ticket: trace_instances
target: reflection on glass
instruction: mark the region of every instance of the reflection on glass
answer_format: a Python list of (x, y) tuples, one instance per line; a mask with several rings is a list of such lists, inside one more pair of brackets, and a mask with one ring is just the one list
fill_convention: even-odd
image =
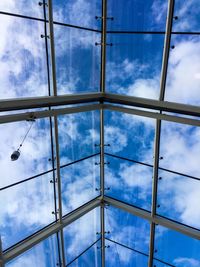
[(157, 201), (159, 206), (157, 208), (157, 214), (161, 215), (188, 225), (193, 227), (200, 228), (200, 220), (199, 222), (200, 214), (200, 210), (199, 206), (195, 204), (199, 202), (200, 181), (179, 175), (163, 171), (159, 171), (158, 190)]
[(77, 208), (96, 197), (100, 194), (100, 173), (99, 156), (96, 156), (65, 167), (61, 169), (62, 194), (63, 208), (63, 214), (66, 214)]
[(60, 116), (58, 118), (59, 137), (60, 157), (61, 165), (89, 156), (96, 153), (100, 153), (99, 143), (100, 145), (100, 132), (99, 111), (92, 111), (90, 112), (85, 112), (79, 113)]
[[(101, 5), (101, 1), (97, 0), (64, 0), (66, 1), (60, 0), (53, 0), (54, 21), (65, 23), (82, 27), (85, 27), (93, 29), (101, 29), (101, 16), (102, 10)], [(96, 16), (98, 17), (100, 18), (96, 18)]]
[[(36, 0), (28, 0), (30, 1), (24, 0), (11, 0), (9, 1), (0, 1), (0, 11), (18, 14), (22, 15), (31, 16), (29, 17), (43, 18), (43, 6), (38, 4), (40, 1)], [(9, 20), (9, 17), (5, 16), (8, 17), (5, 19)], [(42, 3), (44, 1), (42, 0), (41, 0)]]
[(51, 214), (54, 209), (54, 202), (53, 185), (49, 182), (52, 178), (52, 173), (49, 174), (41, 176), (32, 180), (26, 182), (4, 190), (0, 192), (0, 203), (2, 203), (0, 213), (0, 222), (1, 220), (0, 229), (1, 234), (3, 250), (6, 249), (39, 230), (49, 224), (55, 220), (55, 215)]
[[(0, 164), (1, 174), (3, 178), (0, 181), (0, 188), (39, 174), (52, 168), (50, 158), (51, 160), (51, 150), (50, 127), (49, 118), (45, 118), (43, 119), (38, 119), (34, 122), (26, 121), (17, 122), (2, 124), (0, 126), (0, 144), (1, 148), (0, 153)], [(11, 161), (11, 154), (19, 148), (20, 147), (20, 157), (15, 161)], [(23, 142), (22, 147), (19, 146)]]
[(100, 247), (101, 245), (101, 241), (98, 241), (91, 247), (81, 255), (78, 259), (74, 261), (71, 264), (69, 263), (68, 262), (67, 266), (74, 267), (94, 267), (101, 267), (101, 251)]
[(107, 47), (107, 66), (106, 70), (107, 72), (106, 76), (107, 80), (106, 85), (109, 92), (122, 94), (141, 97), (154, 99), (158, 99), (159, 93), (160, 75), (161, 69), (163, 44), (164, 40), (164, 35), (152, 35), (148, 34), (144, 35), (124, 34), (108, 34), (107, 38), (107, 42), (113, 45)]
[(62, 26), (58, 25), (54, 25), (55, 33), (55, 47), (56, 61), (57, 79), (57, 83), (58, 95), (85, 92), (98, 91), (100, 82), (100, 56), (101, 46), (94, 44), (100, 42), (101, 37), (100, 33), (98, 33)]
[[(200, 162), (199, 158), (200, 144), (199, 138), (200, 132), (199, 127), (189, 126), (182, 124), (167, 122), (162, 122), (161, 133), (160, 155), (163, 159), (159, 163), (159, 167), (168, 169), (174, 171), (179, 172), (179, 174), (160, 171), (159, 176), (163, 179), (159, 180), (158, 195), (158, 202), (157, 213), (168, 217), (193, 227), (200, 228), (199, 220), (200, 216), (200, 211), (198, 207), (199, 195), (200, 182), (194, 178), (200, 178), (200, 172), (199, 168)], [(192, 176), (190, 179), (187, 175)], [(184, 177), (181, 173), (186, 175)]]
[(24, 253), (19, 256), (5, 265), (5, 267), (17, 267), (21, 266), (32, 267), (39, 267), (37, 266), (44, 267), (53, 267), (58, 266), (59, 262), (58, 251), (58, 247), (57, 240), (55, 235), (54, 235), (43, 241)]
[(44, 34), (44, 23), (37, 21), (5, 16), (0, 16), (0, 24), (4, 26), (1, 29), (1, 35), (0, 58), (0, 68), (1, 72), (0, 81), (0, 98), (14, 98), (36, 96), (43, 96), (48, 95), (47, 74), (45, 43), (45, 39), (41, 38), (41, 34)]
[(184, 124), (173, 123), (164, 121), (163, 120), (161, 130), (161, 136), (160, 155), (162, 158), (159, 163), (159, 167), (162, 167), (188, 175), (192, 175), (200, 178), (200, 168), (199, 170), (200, 162), (199, 154), (200, 148), (200, 141), (199, 137), (200, 133), (200, 128), (198, 127), (188, 126)]
[(199, 54), (200, 48), (200, 39), (199, 35), (173, 35), (171, 41), (171, 48), (170, 52), (168, 69), (167, 78), (166, 95), (165, 100), (170, 101), (177, 102), (194, 105), (199, 105), (200, 103), (199, 91), (200, 83), (200, 58)]
[[(100, 238), (99, 234), (100, 230), (100, 209), (96, 208), (85, 215), (79, 219), (75, 221), (64, 229), (65, 252), (66, 262), (68, 264), (78, 256), (96, 241)], [(94, 249), (94, 258), (97, 259), (99, 252), (97, 249)]]
[(183, 0), (176, 0), (175, 3), (174, 14), (173, 31), (188, 32), (186, 31), (191, 32), (200, 31), (200, 20), (199, 16), (200, 8), (199, 1), (197, 0), (189, 0), (191, 1)]
[(150, 231), (149, 222), (142, 219), (134, 216), (129, 213), (113, 207), (112, 206), (108, 206), (105, 210), (105, 224), (106, 238), (108, 238), (121, 244), (144, 253), (148, 254), (149, 238)]
[(155, 129), (155, 120), (143, 117), (131, 115), (125, 113), (117, 112), (105, 111), (105, 125), (104, 129), (105, 139), (105, 152), (110, 154), (117, 155), (145, 163), (152, 164), (153, 162), (153, 146)]
[[(199, 253), (200, 255), (200, 241), (198, 240), (193, 239), (178, 232), (176, 232), (160, 226), (156, 226), (155, 245), (154, 259), (155, 258), (161, 260), (165, 262), (174, 266), (181, 267), (189, 267), (200, 266)], [(164, 266), (166, 265), (160, 264), (160, 265), (156, 263), (156, 267)], [(166, 266), (168, 266), (167, 263)]]
[(139, 0), (141, 1), (133, 0), (127, 0), (125, 5), (123, 0), (108, 0), (108, 17), (114, 18), (109, 20), (108, 21), (108, 30), (121, 31), (164, 31), (165, 27), (167, 12), (167, 0), (158, 1), (156, 0)]
[(141, 252), (134, 251), (123, 246), (117, 244), (108, 240), (106, 240), (106, 248), (107, 246), (105, 253), (106, 266), (109, 267), (119, 267), (124, 266), (122, 267), (142, 266), (147, 266), (148, 264), (148, 255), (144, 255), (139, 253)]
[(152, 182), (153, 168), (135, 163), (115, 158), (110, 156), (106, 156), (105, 161), (107, 163), (105, 169), (105, 193), (106, 195), (139, 207), (147, 210), (151, 210), (151, 190)]

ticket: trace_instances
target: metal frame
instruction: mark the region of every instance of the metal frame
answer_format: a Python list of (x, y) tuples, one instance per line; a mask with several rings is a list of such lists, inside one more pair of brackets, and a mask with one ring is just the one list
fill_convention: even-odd
[[(102, 267), (105, 267), (105, 205), (108, 204), (128, 212), (134, 215), (145, 219), (150, 222), (150, 233), (149, 256), (148, 267), (153, 267), (154, 252), (155, 225), (158, 224), (196, 239), (200, 240), (200, 231), (193, 228), (163, 217), (156, 214), (157, 188), (158, 170), (164, 168), (159, 168), (159, 154), (161, 127), (161, 121), (163, 120), (196, 126), (200, 126), (200, 107), (164, 101), (168, 62), (170, 47), (171, 34), (200, 34), (200, 32), (172, 32), (173, 13), (175, 0), (168, 0), (168, 14), (165, 32), (145, 31), (107, 31), (107, 0), (102, 0), (102, 26), (101, 30), (92, 29), (53, 21), (53, 13), (52, 0), (48, 0), (48, 8), (49, 20), (37, 18), (0, 11), (0, 14), (39, 21), (45, 23), (45, 35), (47, 31), (46, 25), (48, 25), (50, 37), (50, 49), (51, 67), (53, 90), (53, 97), (50, 93), (50, 78), (49, 81), (49, 96), (37, 97), (32, 97), (17, 99), (5, 99), (0, 101), (0, 112), (7, 112), (0, 116), (0, 123), (6, 123), (22, 121), (32, 118), (36, 119), (45, 118), (49, 118), (55, 122), (50, 125), (54, 130), (54, 137), (52, 134), (52, 144), (55, 143), (56, 159), (56, 166), (49, 171), (56, 171), (57, 181), (55, 184), (55, 199), (58, 212), (55, 209), (55, 222), (3, 252), (2, 251), (0, 241), (0, 266), (2, 267), (6, 263), (52, 235), (57, 233), (62, 267), (68, 266), (65, 257), (65, 248), (63, 232), (63, 228), (79, 218), (96, 207), (100, 207), (101, 229), (101, 255)], [(104, 187), (104, 181), (105, 177), (104, 170), (104, 157), (106, 154), (104, 150), (104, 110), (120, 112), (152, 118), (156, 120), (156, 127), (154, 157), (154, 164), (150, 165), (140, 162), (135, 163), (146, 165), (153, 168), (152, 208), (151, 212), (143, 210), (115, 199), (105, 196)], [(97, 198), (89, 202), (66, 216), (62, 214), (61, 184), (60, 167), (59, 137), (59, 133), (57, 117), (60, 115), (91, 111), (93, 110), (100, 110), (100, 189), (101, 195)], [(165, 34), (160, 90), (160, 95), (159, 100), (155, 100), (108, 93), (105, 92), (106, 74), (106, 44), (107, 34)], [(100, 92), (94, 93), (57, 96), (57, 87), (55, 53), (54, 36), (54, 25), (69, 27), (101, 33), (101, 69)], [(198, 180), (199, 178), (165, 169), (167, 171)], [(37, 175), (1, 189), (2, 190), (37, 177)], [(47, 68), (49, 72), (48, 46), (46, 38)], [(99, 240), (98, 240), (76, 257), (79, 257)], [(20, 114), (12, 111), (23, 110), (24, 112)], [(71, 163), (72, 164), (92, 156), (89, 156)], [(24, 111), (26, 109), (33, 109), (33, 111)], [(37, 110), (43, 108), (45, 110)], [(135, 161), (129, 159), (124, 160)]]
[(100, 205), (100, 200), (97, 198), (87, 203), (81, 207), (72, 212), (68, 215), (63, 217), (61, 223), (60, 221), (56, 222), (43, 230), (40, 231), (36, 234), (28, 238), (11, 249), (4, 252), (3, 255), (3, 262), (5, 263), (13, 259), (39, 243), (43, 240), (46, 239), (54, 234), (58, 232), (65, 227), (81, 217), (87, 213)]
[[(156, 123), (155, 139), (154, 144), (154, 156), (153, 177), (152, 196), (151, 221), (150, 234), (149, 255), (148, 267), (153, 267), (154, 256), (155, 238), (155, 233), (156, 223), (152, 220), (156, 217), (157, 197), (158, 178), (159, 162), (160, 147), (161, 125), (161, 120), (157, 118)], [(174, 0), (169, 0), (168, 3), (168, 10), (166, 26), (166, 32), (164, 44), (163, 57), (161, 73), (160, 92), (159, 100), (164, 102), (165, 89), (166, 85), (167, 73), (169, 54), (170, 50), (171, 34), (173, 21), (174, 5), (175, 4)], [(162, 111), (160, 111), (160, 114), (162, 114)]]

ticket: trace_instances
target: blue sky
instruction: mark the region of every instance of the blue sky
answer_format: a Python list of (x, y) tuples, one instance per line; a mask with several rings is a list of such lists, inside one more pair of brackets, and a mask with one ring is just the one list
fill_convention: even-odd
[[(43, 22), (7, 16), (0, 14), (1, 35), (0, 50), (0, 99), (48, 95), (47, 71), (44, 39), (39, 36), (45, 32)], [(108, 34), (106, 42), (114, 44), (107, 47), (106, 77), (106, 90), (110, 92), (154, 99), (158, 99), (163, 48), (164, 34)], [(0, 229), (4, 250), (55, 220), (53, 199), (52, 172), (14, 187), (0, 191), (0, 202), (4, 203), (1, 208), (0, 214), (1, 222)], [(100, 61), (101, 53), (100, 46), (95, 46), (95, 42), (100, 42), (101, 34), (94, 32), (55, 25), (55, 46), (58, 95), (99, 91), (100, 79)], [(36, 120), (22, 149), (22, 153), (18, 161), (10, 162), (10, 155), (19, 145), (29, 126), (30, 122), (19, 122), (0, 125), (0, 168), (3, 177), (0, 181), (0, 188), (51, 169), (50, 122), (47, 118)], [(155, 127), (155, 120), (116, 112), (105, 111), (105, 144), (111, 144), (104, 150), (109, 154), (139, 161), (152, 165), (153, 158)], [(170, 51), (165, 100), (188, 104), (199, 105), (200, 67), (199, 59), (200, 43), (198, 35), (182, 35), (174, 34), (170, 43), (176, 47)], [(151, 211), (152, 168), (106, 155), (105, 182), (107, 195), (147, 210)], [(199, 181), (160, 170), (158, 189), (158, 214), (199, 229), (200, 225), (199, 190)], [(163, 121), (161, 130), (160, 167), (200, 178), (199, 168), (200, 128)], [(98, 153), (100, 149), (94, 144), (99, 144), (100, 132), (99, 126), (100, 118), (99, 111), (58, 116), (61, 165)], [(153, 0), (140, 1), (128, 0), (122, 6), (122, 0), (108, 0), (108, 16), (115, 19), (108, 21), (108, 31), (165, 31), (167, 0)], [(62, 185), (62, 201), (64, 215), (97, 196), (100, 181), (99, 164), (99, 154), (78, 163), (61, 169)], [(157, 225), (156, 229), (155, 246), (157, 251), (154, 256), (177, 267), (200, 267), (200, 245), (198, 241)], [(106, 230), (111, 232), (106, 237), (138, 251), (148, 254), (148, 246), (150, 225), (146, 221), (111, 207), (107, 207), (105, 212)], [(68, 263), (99, 238), (99, 209), (95, 209), (64, 230), (66, 259)], [(94, 18), (101, 15), (101, 5), (99, 1), (79, 0), (62, 1), (54, 0), (54, 19), (57, 21), (100, 30), (102, 23)], [(52, 236), (7, 265), (8, 267), (31, 266), (54, 267), (58, 260), (56, 236)], [(186, 1), (176, 0), (174, 15), (178, 16), (178, 20), (174, 20), (173, 31), (200, 31), (199, 15), (200, 7), (197, 0)], [(106, 251), (106, 266), (147, 266), (148, 257), (132, 251), (108, 240), (105, 243), (110, 246)], [(0, 10), (39, 18), (43, 18), (42, 9), (36, 0), (9, 0), (0, 2)], [(100, 267), (100, 245), (98, 241), (95, 245), (70, 266), (74, 267), (93, 266)], [(168, 266), (155, 261), (157, 267)]]

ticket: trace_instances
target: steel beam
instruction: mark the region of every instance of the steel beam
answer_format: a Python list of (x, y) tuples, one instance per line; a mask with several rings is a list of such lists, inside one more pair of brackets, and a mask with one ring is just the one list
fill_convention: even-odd
[[(101, 1), (102, 5), (102, 22), (101, 43), (101, 73), (100, 86), (100, 90), (102, 94), (105, 92), (106, 76), (106, 37), (107, 25), (107, 0), (103, 0)], [(105, 110), (101, 109), (100, 114), (100, 183), (101, 197), (103, 200), (104, 194), (104, 187), (105, 189), (104, 182), (104, 111)], [(105, 212), (104, 203), (102, 203), (100, 211), (101, 229), (101, 267), (105, 267)]]
[(178, 123), (195, 126), (200, 126), (200, 120), (186, 117), (182, 117), (173, 115), (169, 115), (156, 112), (152, 112), (138, 109), (128, 108), (123, 107), (109, 104), (92, 104), (88, 105), (85, 105), (76, 107), (72, 107), (56, 109), (32, 112), (19, 113), (10, 115), (4, 115), (0, 116), (0, 124), (2, 124), (14, 122), (27, 120), (33, 117), (36, 119), (46, 118), (46, 117), (62, 115), (73, 114), (73, 113), (86, 112), (96, 110), (101, 110), (101, 109), (119, 112), (145, 117), (167, 121)]
[(65, 227), (81, 217), (90, 211), (99, 206), (101, 202), (100, 199), (96, 198), (82, 206), (68, 215), (64, 217), (63, 216), (62, 222), (56, 222), (43, 230), (40, 231), (34, 235), (21, 242), (17, 245), (8, 250), (3, 253), (3, 262), (5, 263), (13, 259), (26, 251), (30, 249), (42, 241), (53, 235), (58, 232)]
[[(58, 219), (61, 224), (62, 224), (62, 196), (61, 185), (60, 164), (60, 159), (59, 144), (58, 123), (57, 117), (55, 114), (54, 119), (54, 136), (55, 140), (56, 160), (56, 171), (57, 179), (56, 186), (57, 184), (58, 205), (58, 211), (55, 211), (56, 215), (56, 219), (58, 213)], [(53, 93), (54, 97), (58, 96), (57, 95), (57, 87), (56, 68), (55, 47), (54, 36), (53, 15), (53, 11), (52, 0), (48, 0), (49, 30), (50, 39), (51, 59), (51, 69), (52, 73)], [(60, 244), (61, 250), (60, 252), (62, 261), (61, 263), (62, 267), (66, 267), (65, 253), (64, 238), (63, 233), (63, 229), (60, 229), (59, 233), (60, 239)], [(56, 197), (55, 195), (54, 198)]]
[(134, 107), (138, 107), (146, 109), (150, 109), (154, 110), (163, 111), (182, 114), (187, 115), (195, 116), (199, 117), (200, 115), (200, 107), (198, 106), (189, 105), (177, 103), (173, 102), (156, 100), (150, 99), (131, 96), (120, 95), (118, 94), (105, 93), (104, 96), (104, 102), (108, 102), (110, 103), (126, 105)]
[(13, 99), (5, 99), (0, 101), (0, 112), (5, 111), (9, 111), (27, 109), (37, 108), (50, 107), (64, 105), (78, 104), (99, 101), (103, 98), (102, 94), (100, 92), (98, 93), (90, 93), (69, 95), (51, 96), (32, 97)]
[(155, 215), (154, 217), (151, 216), (151, 212), (141, 209), (131, 205), (125, 203), (116, 199), (114, 199), (110, 197), (105, 196), (104, 198), (104, 202), (115, 207), (123, 210), (131, 214), (139, 217), (154, 223), (170, 229), (193, 238), (200, 240), (200, 230), (195, 229), (190, 227), (171, 220), (160, 216), (159, 215)]
[(31, 118), (37, 119), (46, 118), (52, 116), (64, 115), (82, 112), (86, 112), (96, 110), (98, 110), (102, 108), (102, 104), (92, 104), (90, 105), (85, 105), (76, 107), (72, 107), (57, 109), (46, 110), (42, 111), (30, 112), (21, 113), (9, 115), (4, 115), (0, 116), (0, 124), (2, 124), (20, 121), (28, 120)]
[(109, 103), (125, 105), (133, 107), (137, 107), (145, 109), (150, 109), (156, 111), (163, 111), (192, 116), (200, 117), (200, 107), (198, 106), (189, 105), (172, 102), (149, 99), (123, 95), (103, 93), (97, 93), (81, 94), (71, 95), (55, 96), (26, 98), (17, 99), (5, 100), (0, 101), (0, 111), (9, 111), (27, 109), (34, 108), (51, 107), (65, 105), (78, 104), (82, 103), (99, 102), (103, 103), (109, 102)]
[(4, 267), (3, 255), (2, 248), (1, 235), (0, 237), (0, 267)]
[(128, 108), (114, 105), (108, 104), (103, 104), (102, 107), (103, 109), (113, 111), (125, 113), (149, 118), (162, 120), (172, 122), (178, 123), (195, 126), (200, 126), (200, 120), (196, 119), (191, 119), (187, 117), (182, 117), (173, 115), (169, 115), (156, 112), (147, 111), (139, 109)]
[[(170, 50), (171, 35), (173, 22), (174, 0), (169, 0), (168, 3), (168, 10), (166, 26), (166, 31), (164, 43), (163, 57), (162, 64), (161, 74), (160, 91), (159, 99), (160, 101), (164, 101), (165, 90), (166, 86), (167, 73), (169, 56)], [(154, 156), (153, 173), (152, 194), (152, 201), (151, 216), (153, 219), (156, 215), (157, 197), (158, 176), (159, 166), (159, 164), (160, 144), (161, 128), (161, 120), (157, 118), (156, 123), (155, 135), (154, 148)], [(155, 226), (156, 228), (155, 222), (151, 221), (150, 234), (149, 250), (149, 254), (148, 267), (153, 267), (154, 255), (155, 232)], [(161, 115), (162, 111), (160, 111)]]

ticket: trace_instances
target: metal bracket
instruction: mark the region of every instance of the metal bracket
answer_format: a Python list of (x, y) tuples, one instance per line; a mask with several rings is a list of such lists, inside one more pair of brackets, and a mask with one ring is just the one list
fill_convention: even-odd
[[(110, 245), (106, 246), (104, 246), (104, 248), (110, 248)], [(96, 248), (99, 249), (103, 249), (103, 247), (98, 247)]]
[(41, 34), (41, 38), (46, 38), (50, 39), (49, 35), (47, 35)]
[(54, 180), (50, 180), (50, 183), (55, 183), (53, 184), (57, 183), (57, 178)]
[[(99, 144), (95, 144), (95, 147), (101, 147), (101, 145)], [(110, 144), (104, 144), (103, 146), (105, 147), (106, 146), (110, 147)]]
[[(103, 46), (104, 44), (103, 43), (95, 42), (95, 46), (99, 46), (97, 45)], [(113, 46), (113, 43), (107, 43), (104, 45), (109, 46)]]
[[(95, 162), (95, 165), (100, 165), (102, 163), (98, 162)], [(104, 162), (104, 166), (105, 165), (107, 164), (108, 165), (111, 163), (109, 162)]]
[(59, 213), (59, 209), (58, 208), (56, 212), (54, 211), (52, 211), (52, 214), (55, 215)]
[(45, 4), (42, 2), (38, 2), (39, 7), (40, 6), (43, 6), (44, 5), (48, 7), (48, 4), (46, 2)]
[[(99, 192), (103, 191), (99, 188), (95, 188), (96, 191), (101, 191)], [(110, 187), (106, 187), (108, 188), (104, 188), (104, 190), (110, 190)]]
[[(95, 19), (98, 20), (98, 19), (103, 20), (105, 18), (101, 16), (95, 16)], [(106, 17), (107, 20), (112, 20), (113, 22), (114, 18), (115, 17)]]

